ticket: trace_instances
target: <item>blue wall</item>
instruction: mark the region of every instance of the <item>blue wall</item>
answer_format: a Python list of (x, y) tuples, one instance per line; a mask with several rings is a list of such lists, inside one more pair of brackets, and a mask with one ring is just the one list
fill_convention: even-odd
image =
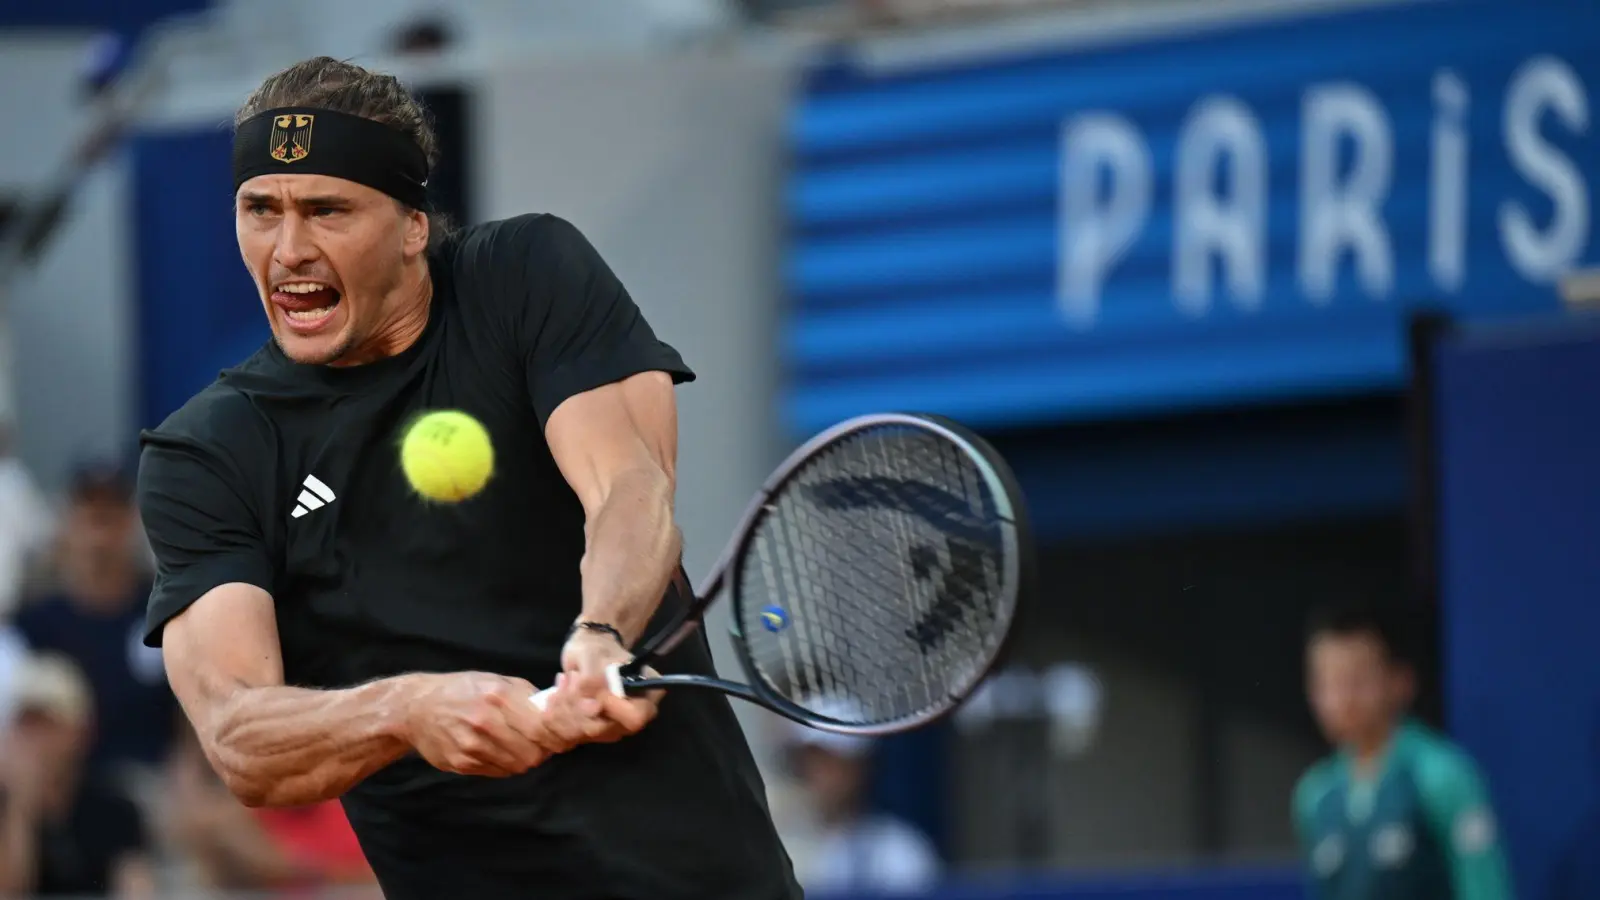
[(1443, 342), (1436, 363), (1440, 481), (1440, 566), (1448, 711), (1451, 728), (1487, 771), (1523, 900), (1592, 900), (1600, 895), (1600, 322), (1543, 333), (1534, 330), (1469, 332)]
[(214, 129), (138, 135), (132, 142), (133, 218), (137, 261), (140, 398), (139, 423), (145, 427), (156, 425), (224, 370), (248, 357), (271, 336), (258, 294), (239, 256), (232, 209), (231, 132), (220, 126)]
[[(1404, 324), (1411, 306), (1439, 304), (1470, 318), (1553, 309), (1550, 276), (1600, 249), (1583, 209), (1563, 196), (1592, 203), (1600, 168), (1600, 130), (1582, 124), (1600, 96), (1600, 8), (1587, 0), (1454, 0), (1386, 5), (1247, 26), (1232, 25), (1082, 52), (1054, 51), (884, 72), (843, 61), (813, 70), (793, 118), (790, 226), (787, 418), (803, 434), (850, 415), (882, 408), (925, 408), (985, 426), (1032, 423), (1397, 388), (1405, 377)], [(1372, 217), (1339, 218), (1333, 196), (1357, 192), (1372, 178)], [(1202, 243), (1191, 257), (1184, 237), (1237, 237), (1237, 267)], [(1204, 225), (1206, 209), (1236, 210), (1237, 230)], [(1349, 242), (1318, 225), (1348, 223)]]

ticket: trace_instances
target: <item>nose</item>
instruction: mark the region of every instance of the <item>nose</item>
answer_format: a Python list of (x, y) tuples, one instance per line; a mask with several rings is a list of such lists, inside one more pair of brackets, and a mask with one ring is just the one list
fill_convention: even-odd
[(318, 251), (301, 216), (291, 214), (284, 216), (278, 229), (273, 258), (279, 267), (293, 271), (316, 259)]

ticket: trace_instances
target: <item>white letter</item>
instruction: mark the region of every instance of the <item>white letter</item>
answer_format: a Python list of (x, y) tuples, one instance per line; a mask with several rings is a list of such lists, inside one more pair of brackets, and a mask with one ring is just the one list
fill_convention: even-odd
[[(1177, 148), (1173, 258), (1174, 294), (1182, 309), (1198, 317), (1210, 308), (1211, 294), (1210, 259), (1216, 253), (1226, 271), (1229, 292), (1241, 308), (1258, 309), (1265, 287), (1266, 152), (1260, 129), (1247, 107), (1234, 97), (1207, 98), (1198, 104), (1181, 130)], [(1225, 167), (1231, 195), (1225, 198), (1217, 196), (1216, 177), (1219, 164)]]
[[(1062, 311), (1080, 325), (1092, 325), (1098, 313), (1101, 288), (1112, 265), (1125, 253), (1145, 221), (1152, 198), (1152, 166), (1149, 153), (1135, 126), (1124, 118), (1107, 114), (1091, 114), (1075, 118), (1063, 129), (1058, 244), (1058, 292)], [(1101, 203), (1099, 187), (1102, 168), (1109, 173), (1109, 196)]]
[[(1349, 247), (1353, 251), (1365, 291), (1381, 297), (1393, 288), (1393, 262), (1389, 238), (1378, 213), (1390, 187), (1393, 158), (1392, 132), (1378, 102), (1368, 90), (1351, 84), (1310, 90), (1304, 101), (1304, 156), (1302, 166), (1303, 223), (1299, 251), (1300, 278), (1304, 292), (1315, 302), (1324, 303), (1333, 297), (1336, 281), (1336, 265), (1342, 248)], [(1341, 184), (1338, 180), (1339, 140), (1346, 135), (1355, 143), (1351, 172)]]
[(1465, 83), (1451, 70), (1441, 70), (1435, 74), (1433, 89), (1434, 102), (1437, 108), (1433, 127), (1430, 197), (1429, 251), (1429, 269), (1436, 284), (1445, 291), (1457, 292), (1465, 278), (1465, 250), (1468, 198), (1467, 180), (1469, 147), (1465, 127), (1470, 96)]
[(1551, 109), (1571, 132), (1585, 132), (1588, 126), (1588, 109), (1582, 83), (1565, 63), (1552, 57), (1540, 57), (1528, 62), (1513, 76), (1504, 111), (1504, 136), (1511, 161), (1525, 179), (1551, 197), (1554, 209), (1549, 225), (1541, 235), (1524, 206), (1509, 200), (1502, 203), (1498, 216), (1502, 237), (1510, 262), (1525, 278), (1534, 283), (1552, 283), (1576, 262), (1589, 240), (1589, 201), (1586, 182), (1571, 160), (1539, 135), (1539, 120), (1545, 109)]

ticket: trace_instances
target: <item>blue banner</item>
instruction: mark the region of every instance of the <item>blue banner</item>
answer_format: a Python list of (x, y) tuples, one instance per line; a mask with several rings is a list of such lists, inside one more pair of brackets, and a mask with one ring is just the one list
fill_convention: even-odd
[(1600, 84), (1600, 7), (1587, 1), (1423, 0), (1207, 28), (1165, 38), (951, 64), (894, 68), (835, 63), (809, 73), (792, 124), (793, 175), (788, 191), (788, 421), (806, 433), (854, 413), (890, 407), (939, 411), (979, 424), (1013, 424), (1392, 388), (1405, 376), (1404, 320), (1416, 306), (1444, 307), (1467, 319), (1553, 309), (1557, 276), (1596, 257), (1591, 212), (1600, 159), (1593, 101)]

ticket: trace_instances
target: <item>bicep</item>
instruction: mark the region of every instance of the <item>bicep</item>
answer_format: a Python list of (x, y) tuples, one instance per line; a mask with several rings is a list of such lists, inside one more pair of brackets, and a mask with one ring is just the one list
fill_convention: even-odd
[(206, 735), (217, 711), (236, 693), (243, 689), (283, 685), (283, 667), (273, 601), (266, 591), (251, 584), (231, 583), (214, 587), (165, 624), (163, 656), (171, 688), (199, 734)]
[(604, 500), (615, 481), (629, 472), (664, 478), (669, 493), (674, 482), (677, 447), (677, 416), (672, 376), (662, 371), (649, 371), (575, 395), (558, 405), (550, 416), (545, 435), (554, 460), (588, 512), (592, 514)]

